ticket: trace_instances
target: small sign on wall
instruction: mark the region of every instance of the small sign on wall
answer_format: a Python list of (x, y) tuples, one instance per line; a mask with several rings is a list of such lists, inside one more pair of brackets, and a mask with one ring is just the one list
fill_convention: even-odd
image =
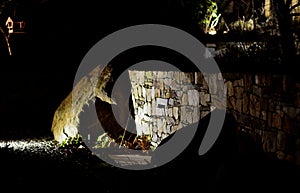
[(156, 101), (157, 108), (166, 108), (168, 103), (168, 99), (161, 98), (157, 98)]
[(167, 109), (168, 101), (168, 99), (162, 98), (156, 98), (156, 115), (159, 116), (165, 116), (166, 114), (165, 109)]

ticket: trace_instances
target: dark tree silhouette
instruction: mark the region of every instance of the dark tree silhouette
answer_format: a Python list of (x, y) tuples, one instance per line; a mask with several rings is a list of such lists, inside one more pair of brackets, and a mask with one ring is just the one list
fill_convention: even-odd
[(280, 32), (281, 40), (282, 58), (284, 63), (286, 64), (290, 64), (293, 60), (296, 54), (296, 50), (294, 42), (293, 33), (293, 16), (296, 16), (300, 14), (298, 13), (292, 13), (293, 10), (299, 6), (299, 1), (296, 5), (292, 5), (292, 0), (272, 0), (272, 3), (275, 9), (276, 19), (277, 17)]

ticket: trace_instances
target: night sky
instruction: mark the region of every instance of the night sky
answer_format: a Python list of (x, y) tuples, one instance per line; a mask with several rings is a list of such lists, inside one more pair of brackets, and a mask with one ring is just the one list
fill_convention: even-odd
[[(9, 57), (4, 43), (4, 39), (1, 35), (1, 67), (0, 74), (1, 80), (0, 116), (2, 125), (0, 129), (2, 136), (10, 136), (23, 133), (38, 134), (43, 133), (50, 134), (52, 118), (56, 109), (62, 100), (71, 92), (76, 71), (81, 61), (90, 48), (104, 37), (117, 30), (137, 24), (153, 23), (166, 24), (181, 28), (190, 29), (194, 27), (186, 10), (182, 9), (180, 1), (159, 0), (133, 1), (94, 1), (90, 0), (86, 1), (54, 0), (34, 0), (28, 1), (16, 0), (20, 3), (16, 10), (16, 15), (26, 21), (26, 34), (10, 36), (10, 41), (13, 55)], [(6, 30), (5, 24), (7, 17), (13, 12), (3, 9), (1, 17), (1, 22), (2, 28)]]

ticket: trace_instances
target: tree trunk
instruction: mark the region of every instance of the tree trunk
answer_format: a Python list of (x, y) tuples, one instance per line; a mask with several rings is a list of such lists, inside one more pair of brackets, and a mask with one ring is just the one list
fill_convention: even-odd
[(281, 39), (282, 60), (282, 62), (286, 65), (290, 65), (294, 58), (296, 53), (294, 42), (292, 27), (292, 18), (291, 16), (289, 6), (290, 8), (290, 1), (284, 2), (284, 0), (273, 0), (273, 4), (275, 7), (276, 14), (278, 21)]

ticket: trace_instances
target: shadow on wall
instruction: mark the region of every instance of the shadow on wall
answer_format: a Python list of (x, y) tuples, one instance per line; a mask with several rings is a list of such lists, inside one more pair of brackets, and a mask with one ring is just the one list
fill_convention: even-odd
[[(250, 135), (240, 130), (238, 125), (232, 114), (226, 113), (225, 121), (221, 133), (213, 147), (203, 156), (198, 156), (198, 151), (210, 119), (210, 114), (201, 120), (196, 134), (191, 142), (185, 150), (177, 157), (169, 163), (159, 167), (159, 174), (162, 176), (170, 176), (174, 179), (180, 178), (185, 185), (189, 187), (196, 187), (207, 192), (234, 191), (238, 191), (245, 192), (259, 190), (264, 190), (268, 191), (273, 190), (292, 190), (297, 187), (297, 182), (300, 178), (300, 171), (295, 165), (270, 158), (263, 151), (262, 147), (253, 141)], [(160, 146), (167, 142), (174, 134), (172, 134), (163, 140)], [(175, 132), (184, 132), (184, 129), (182, 129)]]

